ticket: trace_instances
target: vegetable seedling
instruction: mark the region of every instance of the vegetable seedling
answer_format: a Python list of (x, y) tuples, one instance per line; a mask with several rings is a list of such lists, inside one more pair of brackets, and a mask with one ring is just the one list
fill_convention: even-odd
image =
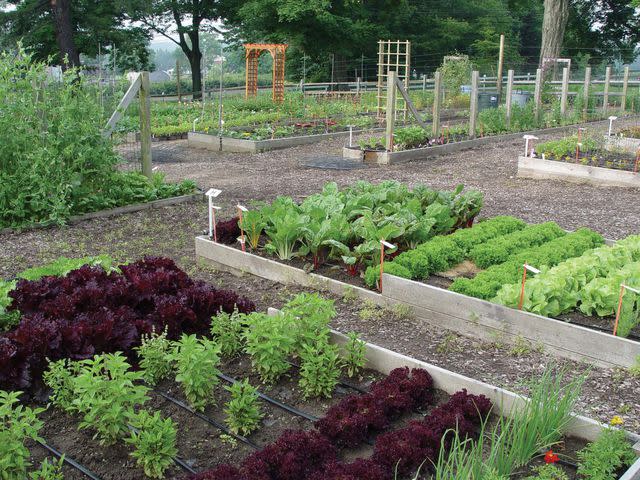
[(640, 295), (640, 289), (633, 288), (624, 284), (621, 284), (619, 297), (615, 320), (614, 324), (613, 335), (616, 336), (617, 334), (618, 327), (622, 306), (622, 302), (624, 294), (627, 290), (639, 295)]
[(541, 273), (538, 269), (529, 265), (525, 262), (523, 265), (523, 274), (522, 278), (521, 291), (518, 306), (518, 310), (522, 310), (524, 299), (525, 286), (527, 277), (527, 270), (535, 274)]

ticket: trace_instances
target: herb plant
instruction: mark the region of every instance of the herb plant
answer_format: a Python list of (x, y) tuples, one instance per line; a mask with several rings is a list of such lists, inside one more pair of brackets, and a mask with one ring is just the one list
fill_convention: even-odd
[(246, 315), (240, 313), (235, 309), (231, 314), (221, 311), (219, 314), (212, 316), (210, 332), (212, 336), (216, 341), (220, 347), (222, 356), (227, 357), (234, 355), (242, 350), (243, 335), (246, 325)]
[(332, 394), (340, 376), (340, 359), (337, 346), (322, 342), (319, 342), (316, 346), (305, 345), (300, 353), (302, 361), (300, 371), (300, 379), (299, 384), (305, 398), (312, 397), (325, 397), (330, 398)]
[(220, 348), (217, 342), (204, 338), (198, 338), (194, 335), (183, 335), (179, 341), (175, 342), (173, 349), (169, 356), (170, 360), (174, 363), (176, 372), (176, 382), (180, 383), (188, 401), (195, 410), (204, 410), (206, 405), (215, 403), (213, 396), (213, 389), (219, 382), (218, 373)]
[(631, 445), (627, 439), (624, 430), (609, 428), (604, 429), (596, 441), (589, 444), (582, 450), (578, 452), (578, 474), (587, 479), (600, 480), (614, 480), (618, 478), (617, 472), (622, 468), (630, 466), (636, 460), (636, 455)]
[(344, 353), (342, 362), (347, 374), (350, 378), (357, 374), (366, 364), (366, 343), (360, 339), (356, 332), (351, 332), (347, 334), (348, 339), (343, 348), (344, 349)]
[(251, 385), (248, 379), (243, 380), (225, 388), (231, 395), (231, 399), (226, 403), (224, 411), (226, 415), (226, 422), (232, 432), (236, 434), (244, 435), (248, 435), (257, 429), (263, 416), (259, 404), (259, 397), (256, 388)]
[(155, 385), (160, 381), (167, 377), (172, 371), (172, 366), (168, 355), (170, 352), (171, 346), (170, 342), (167, 338), (167, 328), (159, 335), (154, 331), (149, 335), (142, 335), (141, 340), (141, 345), (135, 349), (140, 357), (139, 365), (142, 370), (145, 381), (151, 385)]
[(64, 480), (64, 477), (62, 469), (64, 462), (64, 454), (59, 459), (55, 460), (51, 460), (47, 458), (42, 462), (39, 469), (29, 474), (29, 478), (32, 480)]
[(133, 445), (135, 449), (130, 455), (136, 459), (137, 465), (143, 468), (145, 475), (151, 478), (164, 478), (164, 472), (173, 462), (173, 458), (177, 455), (176, 440), (176, 429), (173, 420), (169, 418), (163, 419), (158, 411), (152, 414), (145, 410), (141, 410), (131, 418), (131, 430), (130, 437), (125, 439), (126, 443)]
[(261, 379), (266, 383), (273, 383), (291, 368), (288, 358), (293, 351), (297, 340), (296, 332), (290, 326), (289, 317), (283, 314), (271, 316), (261, 313), (253, 313), (247, 316), (248, 328), (245, 333), (245, 352), (251, 356), (253, 366), (260, 375)]
[(25, 444), (28, 439), (39, 440), (38, 432), (44, 424), (37, 416), (45, 409), (31, 409), (20, 404), (19, 397), (22, 392), (12, 392), (0, 391), (0, 477), (9, 480), (17, 480), (26, 478), (27, 469), (30, 465), (30, 453)]

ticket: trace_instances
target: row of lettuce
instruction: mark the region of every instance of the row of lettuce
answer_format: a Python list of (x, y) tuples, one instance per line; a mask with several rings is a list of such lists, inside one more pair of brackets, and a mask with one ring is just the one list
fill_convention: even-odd
[(380, 262), (380, 239), (395, 243), (402, 249), (413, 248), (437, 235), (445, 234), (471, 223), (482, 207), (484, 196), (477, 190), (463, 191), (462, 184), (452, 191), (437, 191), (424, 186), (417, 186), (412, 189), (396, 181), (385, 181), (375, 185), (362, 181), (340, 190), (335, 182), (326, 184), (321, 193), (311, 195), (299, 203), (290, 197), (279, 197), (270, 204), (258, 203), (250, 210), (242, 213), (242, 220), (237, 217), (217, 224), (218, 241), (235, 245), (242, 229), (248, 248), (254, 251), (264, 251), (283, 260), (308, 257), (316, 269), (328, 259), (342, 261), (353, 276), (368, 266)]
[[(416, 280), (426, 280), (430, 275), (448, 270), (467, 259), (483, 269), (472, 278), (457, 277), (449, 287), (452, 291), (513, 307), (519, 304), (524, 263), (535, 267), (541, 271), (527, 280), (522, 308), (527, 311), (553, 317), (577, 310), (588, 316), (608, 317), (616, 313), (621, 285), (640, 286), (640, 236), (630, 236), (611, 246), (605, 245), (602, 236), (586, 228), (569, 233), (553, 222), (529, 225), (514, 217), (496, 217), (478, 223), (471, 228), (457, 231), (449, 235), (436, 237), (412, 250), (400, 254), (384, 266), (385, 273)], [(623, 297), (618, 334), (626, 337), (640, 321), (640, 296), (630, 291)], [(372, 287), (379, 277), (379, 266), (368, 268), (365, 274), (365, 281)]]

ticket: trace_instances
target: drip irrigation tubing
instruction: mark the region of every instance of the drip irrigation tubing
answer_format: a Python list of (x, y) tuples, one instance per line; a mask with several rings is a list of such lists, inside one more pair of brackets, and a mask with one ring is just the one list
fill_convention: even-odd
[(65, 453), (64, 458), (63, 454), (42, 440), (37, 440), (37, 443), (40, 445), (56, 457), (59, 458), (63, 458), (63, 462), (68, 464), (72, 467), (78, 470), (83, 474), (89, 478), (93, 480), (101, 480), (101, 478), (96, 475), (82, 465), (66, 455)]
[(155, 390), (159, 395), (183, 409), (189, 412), (193, 415), (225, 433), (235, 439), (257, 450), (260, 448), (254, 443), (245, 437), (234, 433), (222, 424), (201, 413), (196, 411), (183, 402), (161, 391)]
[[(259, 397), (267, 402), (272, 404), (277, 407), (288, 412), (314, 422), (320, 419), (319, 418), (310, 414), (283, 403), (264, 394), (258, 391), (257, 393)], [(218, 377), (229, 383), (233, 384), (237, 383), (237, 380), (224, 374), (220, 373)]]

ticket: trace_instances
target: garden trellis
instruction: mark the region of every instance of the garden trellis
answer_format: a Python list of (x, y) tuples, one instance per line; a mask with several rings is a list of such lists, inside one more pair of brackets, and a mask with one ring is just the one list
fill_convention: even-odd
[(284, 99), (284, 87), (285, 65), (287, 44), (245, 44), (246, 72), (246, 76), (245, 97), (256, 96), (258, 92), (258, 61), (260, 56), (264, 51), (268, 51), (272, 57), (273, 61), (272, 90), (272, 99), (276, 102), (282, 102)]
[[(388, 91), (386, 88), (388, 75), (390, 71), (395, 72), (397, 76), (404, 84), (406, 89), (409, 89), (411, 57), (411, 42), (407, 40), (403, 41), (399, 40), (378, 40), (378, 65), (377, 88), (377, 113), (378, 117), (382, 117), (388, 105), (387, 99)], [(403, 99), (400, 107), (394, 106), (396, 111), (401, 111), (405, 120), (407, 116), (407, 106)]]

